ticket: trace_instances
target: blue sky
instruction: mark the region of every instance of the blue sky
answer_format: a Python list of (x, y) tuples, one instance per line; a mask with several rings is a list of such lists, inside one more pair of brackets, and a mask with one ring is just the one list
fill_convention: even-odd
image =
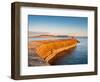
[(69, 17), (65, 16), (43, 16), (39, 15), (41, 16), (35, 15), (29, 15), (28, 18), (28, 23), (29, 31), (33, 32), (37, 33), (36, 32), (53, 34), (58, 35), (63, 35), (78, 36), (87, 36), (88, 21), (88, 18), (86, 17), (73, 17), (67, 16)]

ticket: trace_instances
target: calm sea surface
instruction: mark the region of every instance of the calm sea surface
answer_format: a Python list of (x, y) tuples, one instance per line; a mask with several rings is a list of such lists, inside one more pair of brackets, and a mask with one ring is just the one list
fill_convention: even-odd
[[(58, 54), (63, 54), (63, 56), (59, 57), (54, 61), (56, 62), (53, 62), (53, 65), (68, 65), (81, 64), (87, 64), (88, 62), (88, 40), (87, 42), (88, 38), (86, 37), (81, 37), (76, 39), (80, 41), (81, 42), (76, 45), (78, 46), (69, 51), (65, 51), (61, 53), (57, 54), (60, 55)], [(58, 37), (56, 38), (30, 38), (29, 41), (30, 41), (34, 40), (32, 41), (36, 40), (34, 41), (39, 40), (49, 40), (62, 39), (66, 39), (66, 37)]]

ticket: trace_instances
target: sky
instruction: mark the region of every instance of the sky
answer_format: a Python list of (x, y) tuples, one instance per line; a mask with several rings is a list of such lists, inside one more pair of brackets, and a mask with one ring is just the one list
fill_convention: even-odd
[(46, 33), (56, 35), (62, 35), (77, 36), (87, 36), (88, 21), (88, 18), (86, 17), (77, 17), (63, 16), (49, 16), (35, 15), (29, 15), (28, 18), (28, 24), (29, 32), (40, 33)]

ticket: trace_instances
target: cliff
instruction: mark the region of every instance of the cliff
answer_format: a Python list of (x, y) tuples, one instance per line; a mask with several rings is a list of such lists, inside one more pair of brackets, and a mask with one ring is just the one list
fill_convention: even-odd
[(37, 55), (38, 55), (44, 60), (49, 63), (52, 59), (52, 58), (56, 56), (57, 54), (58, 53), (62, 51), (67, 50), (76, 46), (79, 41), (75, 39), (68, 39), (66, 40), (49, 40), (37, 41), (33, 41), (30, 43), (29, 44), (29, 49), (34, 49), (36, 51)]

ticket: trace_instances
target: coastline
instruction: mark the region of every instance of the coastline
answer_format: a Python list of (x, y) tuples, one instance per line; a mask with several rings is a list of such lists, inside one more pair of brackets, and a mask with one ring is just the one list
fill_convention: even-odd
[(58, 53), (63, 51), (71, 49), (75, 47), (76, 47), (77, 44), (73, 44), (73, 45), (66, 47), (58, 49), (53, 52), (53, 54), (52, 54), (45, 59), (46, 62), (50, 63), (54, 57), (58, 55)]
[(36, 51), (34, 52), (44, 61), (46, 61), (44, 62), (50, 64), (50, 61), (56, 56), (58, 55), (56, 54), (65, 50), (68, 50), (76, 46), (77, 46), (77, 44), (79, 41), (75, 39), (65, 39), (67, 40), (63, 39), (65, 40), (47, 40), (37, 41), (33, 41), (29, 42), (29, 44), (28, 49), (32, 51), (32, 52)]

